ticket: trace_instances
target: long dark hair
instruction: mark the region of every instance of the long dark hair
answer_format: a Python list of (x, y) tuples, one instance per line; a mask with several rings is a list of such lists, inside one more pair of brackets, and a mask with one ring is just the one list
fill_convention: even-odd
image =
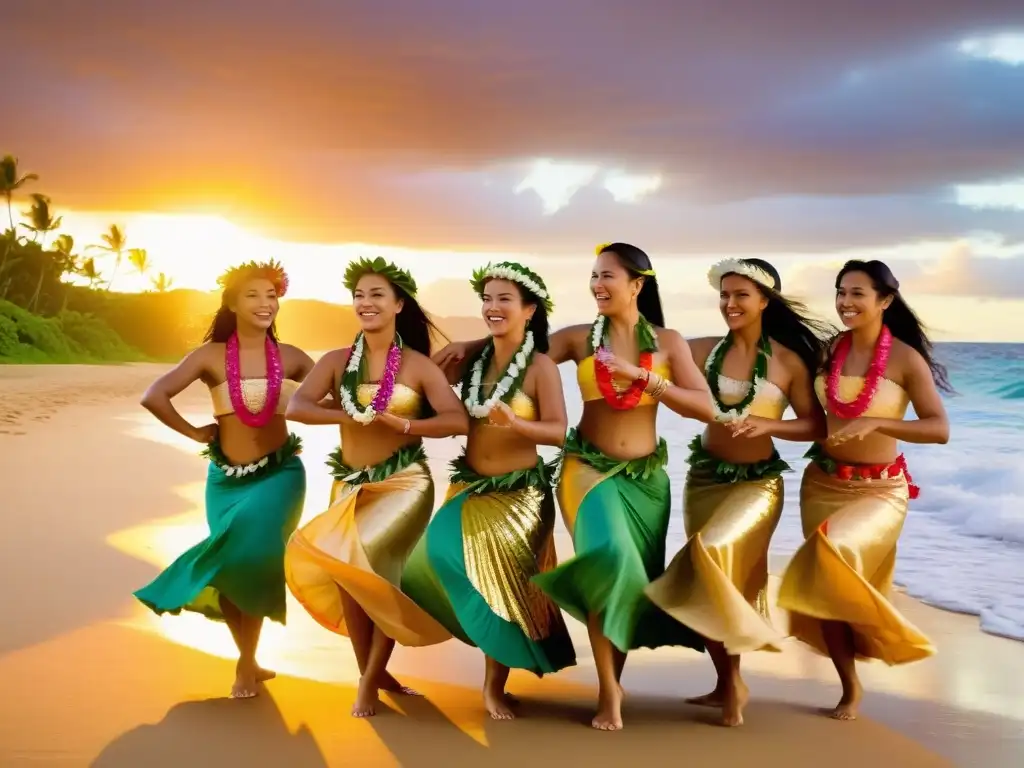
[(780, 344), (798, 355), (811, 375), (818, 371), (826, 357), (830, 342), (839, 331), (832, 324), (815, 318), (803, 303), (782, 295), (782, 279), (775, 267), (766, 261), (756, 258), (743, 258), (738, 261), (762, 269), (774, 279), (774, 287), (753, 281), (768, 303), (761, 316), (762, 331)]
[[(242, 283), (224, 289), (221, 299), (221, 304), (214, 316), (203, 338), (203, 342), (225, 343), (237, 329), (237, 316), (229, 307), (229, 302), (233, 301)], [(267, 334), (272, 341), (278, 342), (276, 331), (276, 321), (268, 329)]]
[(637, 298), (638, 310), (649, 322), (658, 327), (665, 327), (664, 316), (657, 279), (654, 275), (644, 275), (643, 272), (654, 272), (650, 257), (642, 250), (635, 246), (625, 243), (609, 243), (602, 248), (601, 253), (610, 252), (614, 253), (623, 267), (635, 277), (643, 277), (643, 284)]
[[(851, 260), (846, 262), (835, 279), (835, 290), (839, 290), (843, 277), (850, 272), (862, 272), (869, 277), (876, 292), (883, 298), (892, 297), (890, 305), (883, 311), (882, 320), (894, 337), (911, 347), (923, 357), (929, 368), (937, 388), (947, 393), (955, 392), (948, 380), (946, 367), (935, 360), (933, 346), (925, 331), (925, 326), (899, 293), (899, 282), (886, 264), (878, 260), (863, 261), (859, 260)], [(831, 361), (831, 352), (824, 367), (827, 368)]]
[(404, 345), (428, 357), (431, 356), (432, 334), (446, 341), (448, 340), (444, 333), (439, 329), (426, 313), (416, 299), (399, 286), (391, 283), (397, 299), (403, 301), (403, 308), (395, 317), (395, 324), (396, 332), (401, 338)]
[(512, 281), (519, 293), (522, 303), (534, 307), (535, 311), (527, 326), (527, 330), (533, 333), (534, 341), (534, 347), (537, 352), (545, 354), (549, 351), (549, 319), (545, 302), (539, 297), (520, 283), (516, 281)]

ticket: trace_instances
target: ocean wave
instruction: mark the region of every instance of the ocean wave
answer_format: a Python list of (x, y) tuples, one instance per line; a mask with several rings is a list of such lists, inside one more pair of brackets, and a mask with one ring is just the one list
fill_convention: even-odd
[(999, 398), (1009, 400), (1024, 399), (1024, 381), (1018, 381), (1002, 386), (992, 393)]

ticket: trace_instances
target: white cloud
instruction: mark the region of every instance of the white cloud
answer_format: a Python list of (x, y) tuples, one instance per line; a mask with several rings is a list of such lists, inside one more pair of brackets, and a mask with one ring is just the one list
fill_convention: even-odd
[(987, 36), (970, 38), (961, 42), (958, 47), (960, 52), (972, 57), (997, 61), (1012, 66), (1024, 65), (1024, 33), (1003, 33)]
[(603, 183), (604, 188), (610, 193), (617, 203), (635, 203), (655, 192), (661, 187), (662, 179), (660, 175), (632, 175), (616, 171), (608, 173), (605, 177)]
[(958, 205), (975, 209), (1019, 210), (1024, 210), (1024, 178), (1012, 181), (1000, 183), (965, 185), (959, 185), (955, 187), (955, 198)]
[(599, 171), (598, 165), (568, 163), (559, 163), (546, 159), (540, 159), (535, 162), (530, 172), (515, 189), (516, 195), (528, 190), (534, 191), (542, 201), (545, 215), (551, 215), (568, 205), (573, 196), (592, 181)]

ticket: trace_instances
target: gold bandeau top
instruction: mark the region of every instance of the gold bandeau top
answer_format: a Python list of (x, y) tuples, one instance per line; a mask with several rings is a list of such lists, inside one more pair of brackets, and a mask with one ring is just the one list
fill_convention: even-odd
[[(536, 421), (538, 416), (536, 404), (534, 400), (527, 395), (521, 390), (517, 390), (508, 404), (512, 411), (517, 417), (526, 421)], [(487, 417), (477, 420), (483, 422), (487, 421)]]
[[(386, 412), (402, 418), (415, 419), (421, 415), (422, 409), (422, 396), (415, 390), (401, 383), (396, 382), (391, 399), (387, 407)], [(365, 408), (370, 405), (379, 388), (379, 384), (373, 383), (363, 383), (357, 387), (357, 398), (360, 406)]]
[[(749, 409), (749, 415), (775, 420), (781, 419), (789, 403), (787, 397), (778, 386), (770, 382), (765, 382), (759, 388)], [(752, 385), (750, 381), (737, 380), (720, 374), (718, 378), (719, 398), (723, 405), (733, 405), (741, 401), (748, 393)]]
[[(577, 379), (583, 401), (587, 402), (604, 399), (597, 384), (594, 356), (588, 356), (579, 363), (577, 369)], [(660, 376), (671, 383), (671, 374), (667, 362), (662, 361), (653, 366), (652, 372)], [(657, 401), (645, 392), (638, 405), (643, 406), (655, 405)]]
[[(861, 416), (868, 417), (902, 419), (910, 402), (908, 394), (901, 386), (890, 380), (884, 378), (879, 381), (878, 388), (868, 408)], [(865, 383), (865, 378), (861, 376), (840, 376), (839, 397), (842, 402), (853, 402), (860, 393)], [(825, 377), (819, 373), (814, 382), (816, 395), (823, 408), (828, 412)]]
[[(266, 404), (268, 386), (266, 378), (250, 378), (241, 380), (241, 387), (243, 402), (249, 412), (255, 414), (260, 412)], [(210, 392), (214, 416), (218, 418), (234, 414), (235, 410), (231, 401), (228, 382), (226, 381), (211, 388)], [(280, 397), (275, 411), (278, 415), (283, 415), (292, 396), (301, 383), (293, 380), (286, 379), (282, 381)]]

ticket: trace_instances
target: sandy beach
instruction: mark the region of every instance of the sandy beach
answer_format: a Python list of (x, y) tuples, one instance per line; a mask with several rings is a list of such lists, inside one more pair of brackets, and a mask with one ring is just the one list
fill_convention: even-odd
[[(743, 660), (753, 699), (740, 730), (712, 726), (711, 712), (685, 705), (681, 698), (708, 691), (714, 677), (709, 659), (687, 650), (633, 653), (625, 673), (624, 731), (598, 734), (588, 727), (597, 686), (584, 627), (570, 620), (580, 664), (547, 680), (513, 672), (510, 688), (521, 700), (515, 722), (492, 722), (479, 704), (480, 652), (453, 641), (429, 649), (397, 649), (391, 670), (426, 698), (385, 698), (376, 718), (357, 720), (349, 716), (358, 674), (346, 641), (315, 626), (294, 602), (289, 602), (289, 627), (267, 626), (261, 662), (281, 672), (256, 700), (226, 700), (232, 676), (231, 642), (226, 629), (194, 616), (156, 618), (135, 602), (130, 594), (203, 533), (202, 484), (205, 469), (196, 445), (172, 435), (136, 406), (142, 390), (164, 366), (0, 366), (0, 436), (5, 534), (0, 541), (0, 573), (6, 586), (0, 597), (0, 766), (101, 766), (105, 768), (188, 766), (622, 766), (641, 758), (648, 764), (709, 764), (719, 766), (879, 766), (1018, 766), (1024, 758), (1024, 644), (980, 633), (977, 618), (938, 611), (898, 594), (895, 602), (937, 643), (939, 656), (905, 668), (863, 665), (866, 698), (860, 721), (842, 724), (822, 716), (820, 708), (834, 704), (840, 694), (830, 662), (792, 643), (780, 654), (752, 654)], [(329, 483), (319, 455), (335, 437), (324, 427), (303, 454), (310, 480), (305, 519), (321, 511)], [(189, 416), (206, 413), (206, 392), (194, 387), (181, 397), (181, 410)], [(572, 552), (564, 531), (558, 539), (560, 556)]]

